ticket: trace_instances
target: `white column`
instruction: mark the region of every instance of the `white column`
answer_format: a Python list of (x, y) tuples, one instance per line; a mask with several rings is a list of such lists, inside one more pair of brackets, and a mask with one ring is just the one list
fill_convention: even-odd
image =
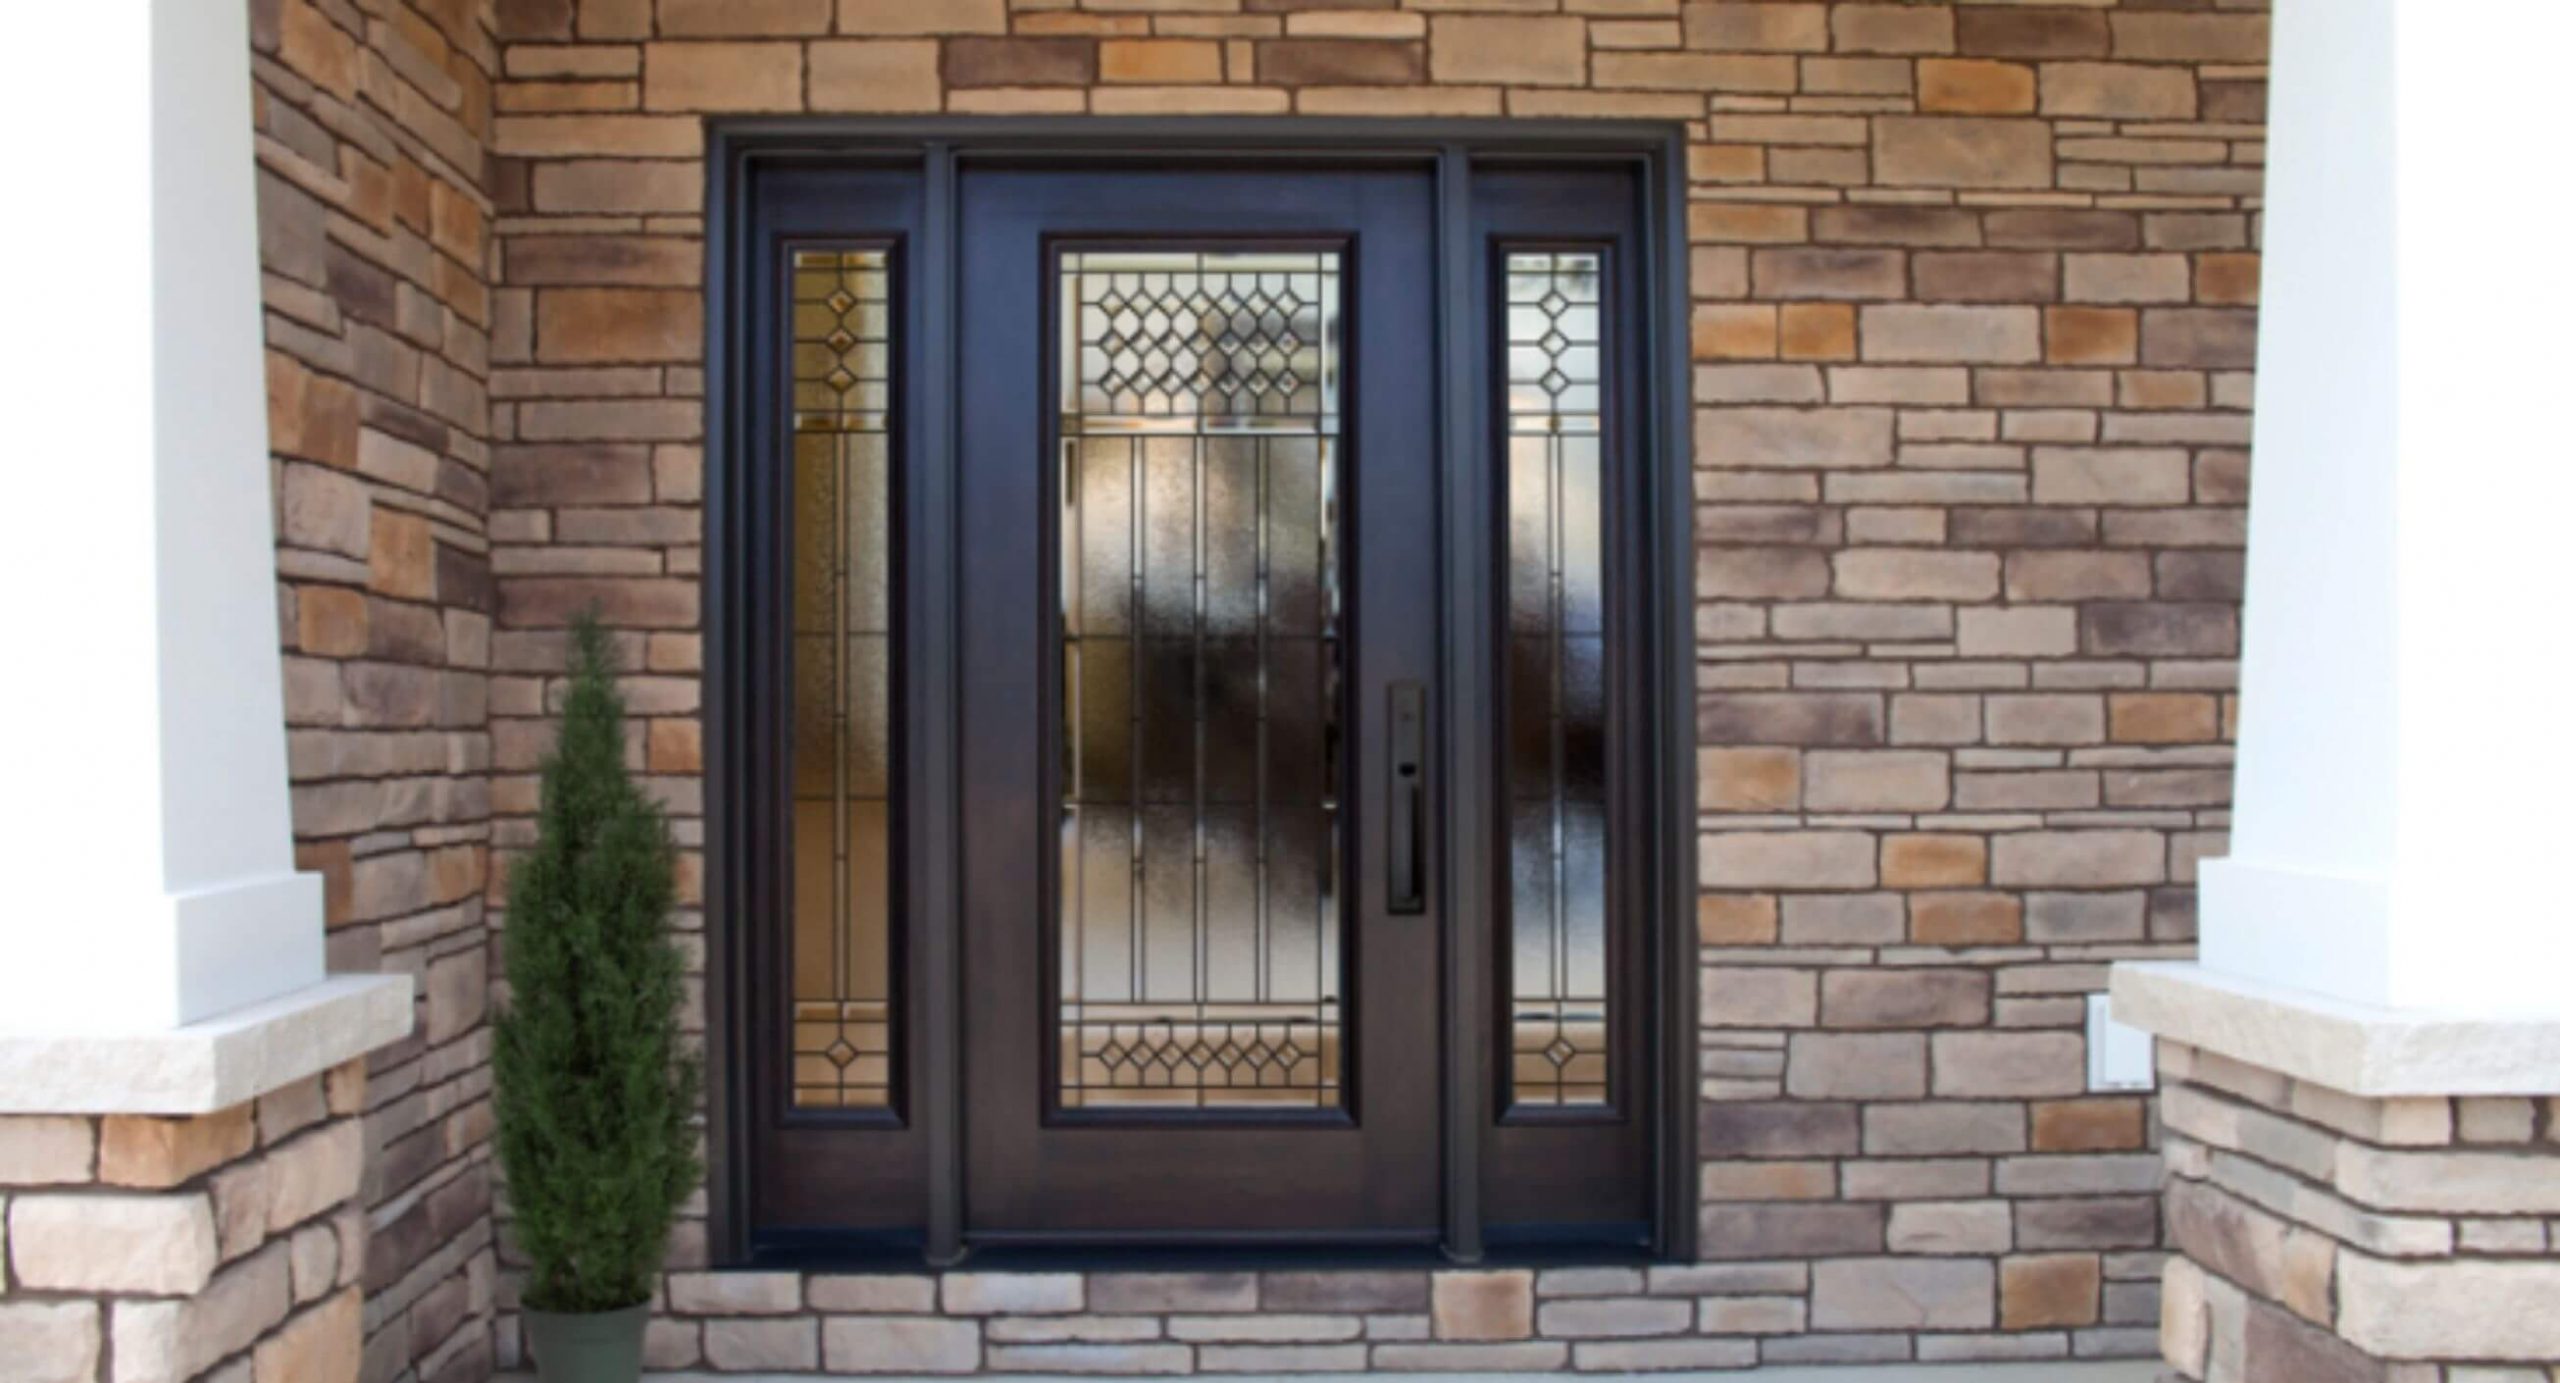
[(2275, 7), (2264, 292), (2250, 521), (2236, 802), (2230, 857), (2201, 868), (2201, 973), (2373, 1006), (2485, 1017), (2560, 1016), (2560, 521), (2560, 260), (2547, 247), (2524, 169), (2552, 132), (2543, 55), (2560, 32), (2552, 7), (2413, 0), (2321, 0)]
[(239, 0), (86, 0), (22, 7), (0, 61), (0, 121), (11, 133), (6, 386), (10, 482), (0, 516), (0, 598), (10, 652), (5, 789), (12, 799), (0, 837), (9, 901), (0, 922), (0, 1031), (45, 1034), (146, 1032), (172, 1028), (311, 986), (323, 979), (321, 887), (292, 868), (265, 401), (246, 4)]

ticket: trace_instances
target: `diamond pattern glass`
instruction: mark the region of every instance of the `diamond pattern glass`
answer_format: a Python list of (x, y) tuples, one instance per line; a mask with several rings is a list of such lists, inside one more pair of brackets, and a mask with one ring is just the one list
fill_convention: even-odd
[(891, 1103), (896, 1055), (891, 968), (890, 805), (890, 663), (889, 250), (796, 249), (791, 257), (793, 534), (792, 625), (792, 1105), (800, 1109), (879, 1109)]
[(1335, 766), (1340, 754), (1336, 482), (1342, 333), (1338, 253), (1151, 251), (1067, 252), (1060, 261), (1063, 786), (1058, 951), (1058, 1105), (1070, 1109), (1328, 1109), (1340, 1106), (1343, 1035)]
[(1606, 642), (1603, 593), (1602, 262), (1596, 252), (1512, 252), (1505, 255), (1508, 506), (1505, 685), (1509, 836), (1510, 1101), (1514, 1108), (1593, 1107), (1610, 1103), (1610, 946), (1607, 903)]

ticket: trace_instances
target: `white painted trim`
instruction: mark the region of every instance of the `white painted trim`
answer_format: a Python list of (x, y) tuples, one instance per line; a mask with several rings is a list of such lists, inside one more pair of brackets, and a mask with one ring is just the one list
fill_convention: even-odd
[(2537, 1096), (2560, 1094), (2560, 1018), (2483, 1018), (2418, 1009), (2384, 1008), (2273, 985), (2187, 963), (2144, 962), (2116, 964), (2111, 985), (2114, 1018), (2170, 1040), (2357, 1096), (2372, 1098), (2482, 1095)]
[(0, 1114), (204, 1114), (235, 1106), (407, 1037), (413, 1025), (413, 981), (406, 975), (335, 976), (293, 993), (176, 1029), (117, 1035), (0, 1035)]

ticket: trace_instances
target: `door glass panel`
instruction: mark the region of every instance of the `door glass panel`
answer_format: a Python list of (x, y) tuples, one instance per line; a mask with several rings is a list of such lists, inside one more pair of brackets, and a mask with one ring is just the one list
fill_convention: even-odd
[(1336, 1108), (1341, 1104), (1343, 1045), (1336, 766), (1340, 757), (1336, 478), (1342, 362), (1339, 253), (1148, 251), (1066, 252), (1059, 263), (1063, 801), (1057, 947), (1058, 1105), (1070, 1109)]
[(796, 249), (791, 256), (793, 532), (792, 900), (791, 973), (793, 1007), (791, 1103), (801, 1109), (881, 1108), (891, 1103), (894, 1053), (890, 863), (890, 623), (888, 250)]
[(1510, 859), (1510, 1102), (1515, 1109), (1608, 1105), (1611, 1078), (1607, 836), (1601, 341), (1601, 260), (1595, 252), (1510, 252), (1504, 256), (1508, 528), (1505, 656)]

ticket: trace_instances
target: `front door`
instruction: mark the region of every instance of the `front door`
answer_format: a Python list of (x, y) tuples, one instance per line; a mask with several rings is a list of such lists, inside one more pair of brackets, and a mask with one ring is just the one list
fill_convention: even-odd
[(1460, 142), (1337, 158), (1192, 149), (1178, 160), (1020, 144), (748, 148), (713, 215), (721, 310), (708, 507), (712, 756), (716, 1215), (727, 1260), (832, 1265), (1126, 1250), (1675, 1252), (1688, 1228), (1694, 1044), (1680, 1035), (1695, 956), (1685, 927), (1684, 482), (1655, 371), (1678, 324), (1656, 320), (1670, 277), (1642, 234), (1648, 195), (1667, 208), (1678, 166), (1667, 145), (1634, 160), (1572, 134), (1563, 155), (1478, 157)]
[(1439, 945), (1425, 840), (1422, 741), (1438, 643), (1432, 183), (1422, 170), (1308, 173), (1039, 170), (976, 173), (963, 181), (960, 317), (961, 726), (968, 1218), (974, 1236), (1434, 1238), (1439, 1214)]

